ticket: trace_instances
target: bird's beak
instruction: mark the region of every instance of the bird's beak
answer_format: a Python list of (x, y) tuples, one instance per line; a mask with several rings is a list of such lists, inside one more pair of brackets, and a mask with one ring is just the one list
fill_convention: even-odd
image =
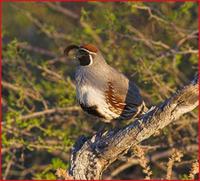
[(68, 55), (71, 50), (75, 49), (79, 49), (80, 47), (76, 45), (69, 45), (69, 46), (65, 48), (64, 53), (64, 55)]

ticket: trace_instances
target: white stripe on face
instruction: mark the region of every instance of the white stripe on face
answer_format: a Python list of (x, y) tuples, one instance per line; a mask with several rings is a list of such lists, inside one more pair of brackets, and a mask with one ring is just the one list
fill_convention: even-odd
[(91, 55), (89, 53), (90, 62), (88, 66), (93, 64), (93, 59)]
[(80, 50), (83, 50), (89, 53), (90, 54), (96, 55), (96, 53), (94, 52), (92, 52), (84, 48), (80, 48)]

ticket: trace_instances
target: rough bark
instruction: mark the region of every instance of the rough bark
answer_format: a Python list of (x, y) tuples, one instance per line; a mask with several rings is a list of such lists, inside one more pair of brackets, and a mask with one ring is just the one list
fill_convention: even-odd
[(135, 145), (148, 138), (156, 132), (176, 120), (182, 115), (186, 113), (191, 111), (198, 106), (198, 76), (196, 75), (193, 81), (190, 82), (190, 84), (184, 87), (162, 103), (152, 108), (139, 119), (134, 120), (131, 124), (125, 127), (118, 130), (113, 130), (106, 132), (102, 133), (98, 133), (89, 139), (83, 136), (79, 139), (72, 149), (71, 162), (71, 167), (69, 171), (70, 175), (72, 175), (75, 180), (97, 180), (101, 179), (103, 171), (121, 155), (125, 154), (130, 148)]

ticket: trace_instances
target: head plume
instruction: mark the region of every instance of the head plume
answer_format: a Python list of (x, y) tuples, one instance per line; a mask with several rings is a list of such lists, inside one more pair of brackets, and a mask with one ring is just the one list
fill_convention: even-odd
[(71, 50), (75, 49), (79, 49), (80, 47), (81, 46), (74, 45), (70, 45), (64, 49), (64, 54), (67, 55), (68, 55)]

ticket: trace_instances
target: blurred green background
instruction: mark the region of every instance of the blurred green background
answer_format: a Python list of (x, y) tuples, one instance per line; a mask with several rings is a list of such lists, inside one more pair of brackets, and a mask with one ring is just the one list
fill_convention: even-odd
[[(55, 172), (57, 168), (69, 168), (70, 149), (78, 137), (83, 134), (89, 136), (95, 133), (104, 123), (84, 113), (76, 103), (75, 87), (73, 77), (77, 63), (70, 57), (63, 57), (63, 49), (70, 44), (78, 44), (93, 43), (101, 50), (107, 62), (118, 70), (122, 72), (137, 83), (148, 106), (155, 105), (166, 99), (179, 88), (188, 83), (198, 70), (198, 4), (190, 2), (181, 3), (175, 2), (166, 3), (112, 2), (103, 3), (99, 2), (75, 2), (71, 3), (63, 2), (32, 2), (16, 2), (3, 2), (3, 17), (2, 34), (3, 38), (2, 57), (2, 87), (3, 120), (2, 145), (2, 166), (4, 179), (57, 179)], [(141, 146), (145, 151), (152, 173), (152, 179), (164, 179), (166, 175), (167, 163), (173, 147), (184, 153), (181, 162), (174, 165), (172, 179), (187, 179), (192, 163), (198, 158), (198, 147), (197, 138), (198, 118), (197, 109), (190, 113), (185, 115), (153, 137), (143, 142)], [(141, 166), (136, 162), (128, 163), (120, 159), (110, 166), (104, 175), (104, 179), (143, 179), (144, 175)], [(139, 159), (132, 156), (132, 160)]]

